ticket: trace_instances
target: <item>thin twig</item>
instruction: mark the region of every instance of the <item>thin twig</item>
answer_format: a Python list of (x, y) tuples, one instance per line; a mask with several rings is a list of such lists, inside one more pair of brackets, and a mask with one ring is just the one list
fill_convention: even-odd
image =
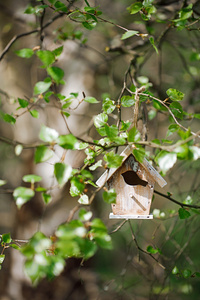
[(170, 197), (172, 196), (168, 195), (167, 195), (155, 190), (154, 189), (154, 193), (155, 193), (175, 203), (178, 205), (180, 205), (182, 207), (186, 207), (191, 208), (200, 209), (200, 206), (199, 205), (195, 205), (182, 203)]
[(133, 229), (131, 225), (131, 224), (130, 220), (128, 220), (131, 232), (131, 233), (133, 240), (135, 243), (138, 250), (148, 255), (157, 262), (160, 267), (164, 269), (166, 268), (153, 256), (153, 255), (140, 247), (134, 234)]

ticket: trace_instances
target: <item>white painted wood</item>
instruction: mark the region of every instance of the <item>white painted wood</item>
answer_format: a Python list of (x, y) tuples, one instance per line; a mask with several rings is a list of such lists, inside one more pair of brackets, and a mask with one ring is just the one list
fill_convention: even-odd
[(112, 219), (128, 219), (126, 220), (131, 219), (153, 219), (153, 215), (152, 214), (148, 215), (115, 215), (112, 213), (110, 213), (109, 218)]

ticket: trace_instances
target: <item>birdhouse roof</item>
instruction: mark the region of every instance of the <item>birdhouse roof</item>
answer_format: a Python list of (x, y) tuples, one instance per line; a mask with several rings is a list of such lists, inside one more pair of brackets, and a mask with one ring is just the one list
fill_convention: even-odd
[[(148, 161), (145, 157), (143, 161), (141, 164), (146, 170), (155, 180), (160, 186), (160, 187), (164, 187), (167, 183), (164, 179), (155, 169)], [(117, 168), (110, 168), (110, 169), (105, 171), (97, 181), (96, 184), (100, 187), (104, 185), (114, 174), (121, 166)], [(132, 149), (133, 150), (131, 146), (127, 146), (124, 150), (120, 155), (121, 156), (123, 156), (122, 165), (126, 160), (131, 154), (132, 154), (134, 157)]]

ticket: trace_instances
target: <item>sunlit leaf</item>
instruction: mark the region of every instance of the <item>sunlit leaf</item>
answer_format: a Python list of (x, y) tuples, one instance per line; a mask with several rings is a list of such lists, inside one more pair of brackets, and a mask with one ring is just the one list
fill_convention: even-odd
[(135, 14), (141, 10), (143, 6), (144, 5), (140, 2), (135, 2), (137, 3), (134, 3), (130, 6), (127, 8), (130, 13), (131, 14)]
[(133, 127), (128, 133), (128, 141), (131, 142), (136, 142), (140, 140), (140, 134), (138, 130), (135, 128), (137, 127)]
[(29, 175), (22, 176), (24, 177), (22, 178), (24, 182), (28, 182), (32, 183), (39, 182), (42, 180), (42, 177), (37, 175), (31, 174)]
[(159, 166), (163, 174), (166, 174), (168, 170), (172, 168), (176, 162), (177, 160), (177, 154), (175, 153), (170, 153), (164, 150), (163, 150), (159, 152), (159, 153), (156, 157), (156, 159), (155, 159)]
[(24, 58), (29, 58), (33, 56), (34, 55), (34, 51), (32, 49), (28, 48), (23, 48), (25, 49), (18, 50), (14, 52), (18, 55), (17, 56)]
[(19, 105), (23, 108), (26, 108), (29, 104), (29, 102), (28, 101), (24, 99), (18, 98)]
[(69, 179), (71, 175), (72, 171), (72, 167), (63, 163), (56, 163), (54, 166), (54, 173), (57, 180), (60, 186), (63, 186)]
[(32, 117), (36, 118), (37, 120), (39, 117), (39, 112), (36, 110), (34, 109), (29, 111)]
[(127, 31), (122, 35), (121, 40), (127, 39), (139, 33), (138, 31), (129, 30)]
[(130, 107), (134, 105), (135, 103), (135, 99), (133, 97), (129, 96), (123, 96), (121, 99), (121, 105), (124, 107)]
[(47, 77), (46, 81), (40, 81), (35, 84), (34, 89), (34, 95), (41, 94), (47, 91), (50, 87), (52, 83), (49, 77), (48, 79)]
[(123, 158), (123, 157), (117, 154), (116, 154), (112, 151), (107, 153), (104, 156), (104, 160), (106, 161), (109, 168), (118, 168), (120, 165), (121, 167), (121, 165)]
[(47, 72), (51, 77), (57, 84), (61, 83), (61, 79), (62, 80), (64, 76), (64, 72), (63, 69), (62, 69), (58, 67), (52, 66), (54, 67), (49, 67), (47, 68)]
[(94, 104), (95, 103), (99, 103), (99, 102), (96, 98), (92, 97), (88, 97), (90, 96), (84, 98), (85, 103), (86, 102)]
[(78, 145), (78, 140), (77, 142), (76, 136), (75, 138), (72, 134), (68, 134), (66, 135), (60, 135), (57, 140), (58, 143), (62, 148), (67, 149), (77, 149)]
[(18, 187), (14, 190), (13, 195), (13, 196), (16, 202), (17, 207), (20, 208), (21, 208), (21, 206), (32, 198), (35, 194), (35, 193), (32, 189), (23, 187)]
[(47, 67), (55, 62), (55, 57), (53, 53), (51, 51), (47, 50), (40, 50), (38, 51), (37, 51), (36, 55), (37, 53), (37, 55), (44, 65), (44, 67)]
[(8, 182), (5, 180), (0, 180), (0, 186), (2, 186), (6, 184)]
[(100, 127), (104, 126), (108, 120), (108, 115), (104, 113), (102, 113), (98, 114), (98, 115), (94, 117), (94, 123), (95, 127), (99, 128)]
[(168, 96), (169, 96), (171, 100), (175, 101), (179, 101), (183, 100), (184, 96), (184, 93), (181, 92), (176, 89), (171, 88), (166, 91), (166, 92)]
[(57, 131), (54, 129), (48, 127), (47, 128), (44, 124), (41, 129), (39, 134), (39, 138), (45, 142), (52, 142), (56, 141), (59, 135)]
[(87, 205), (89, 204), (89, 200), (88, 196), (84, 194), (83, 196), (82, 194), (78, 201), (80, 204)]
[(35, 163), (39, 163), (44, 162), (48, 160), (53, 156), (54, 152), (52, 150), (45, 146), (38, 146), (36, 149), (35, 153), (34, 158)]

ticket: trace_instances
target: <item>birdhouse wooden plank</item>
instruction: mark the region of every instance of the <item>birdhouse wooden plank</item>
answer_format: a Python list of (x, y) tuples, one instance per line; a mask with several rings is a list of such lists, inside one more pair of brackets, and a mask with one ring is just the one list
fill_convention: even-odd
[(162, 187), (166, 185), (167, 183), (162, 177), (150, 164), (145, 158), (142, 164), (136, 160), (132, 152), (132, 148), (129, 146), (120, 154), (123, 156), (122, 165), (118, 168), (112, 168), (103, 173), (101, 177), (97, 180), (96, 184), (100, 187), (107, 184), (108, 188), (114, 188), (117, 195), (115, 204), (112, 204), (112, 209), (113, 213), (110, 214), (110, 218), (121, 219), (119, 218), (134, 219), (151, 219), (154, 217), (148, 213), (150, 213), (150, 208), (153, 195), (154, 187), (156, 182)]

